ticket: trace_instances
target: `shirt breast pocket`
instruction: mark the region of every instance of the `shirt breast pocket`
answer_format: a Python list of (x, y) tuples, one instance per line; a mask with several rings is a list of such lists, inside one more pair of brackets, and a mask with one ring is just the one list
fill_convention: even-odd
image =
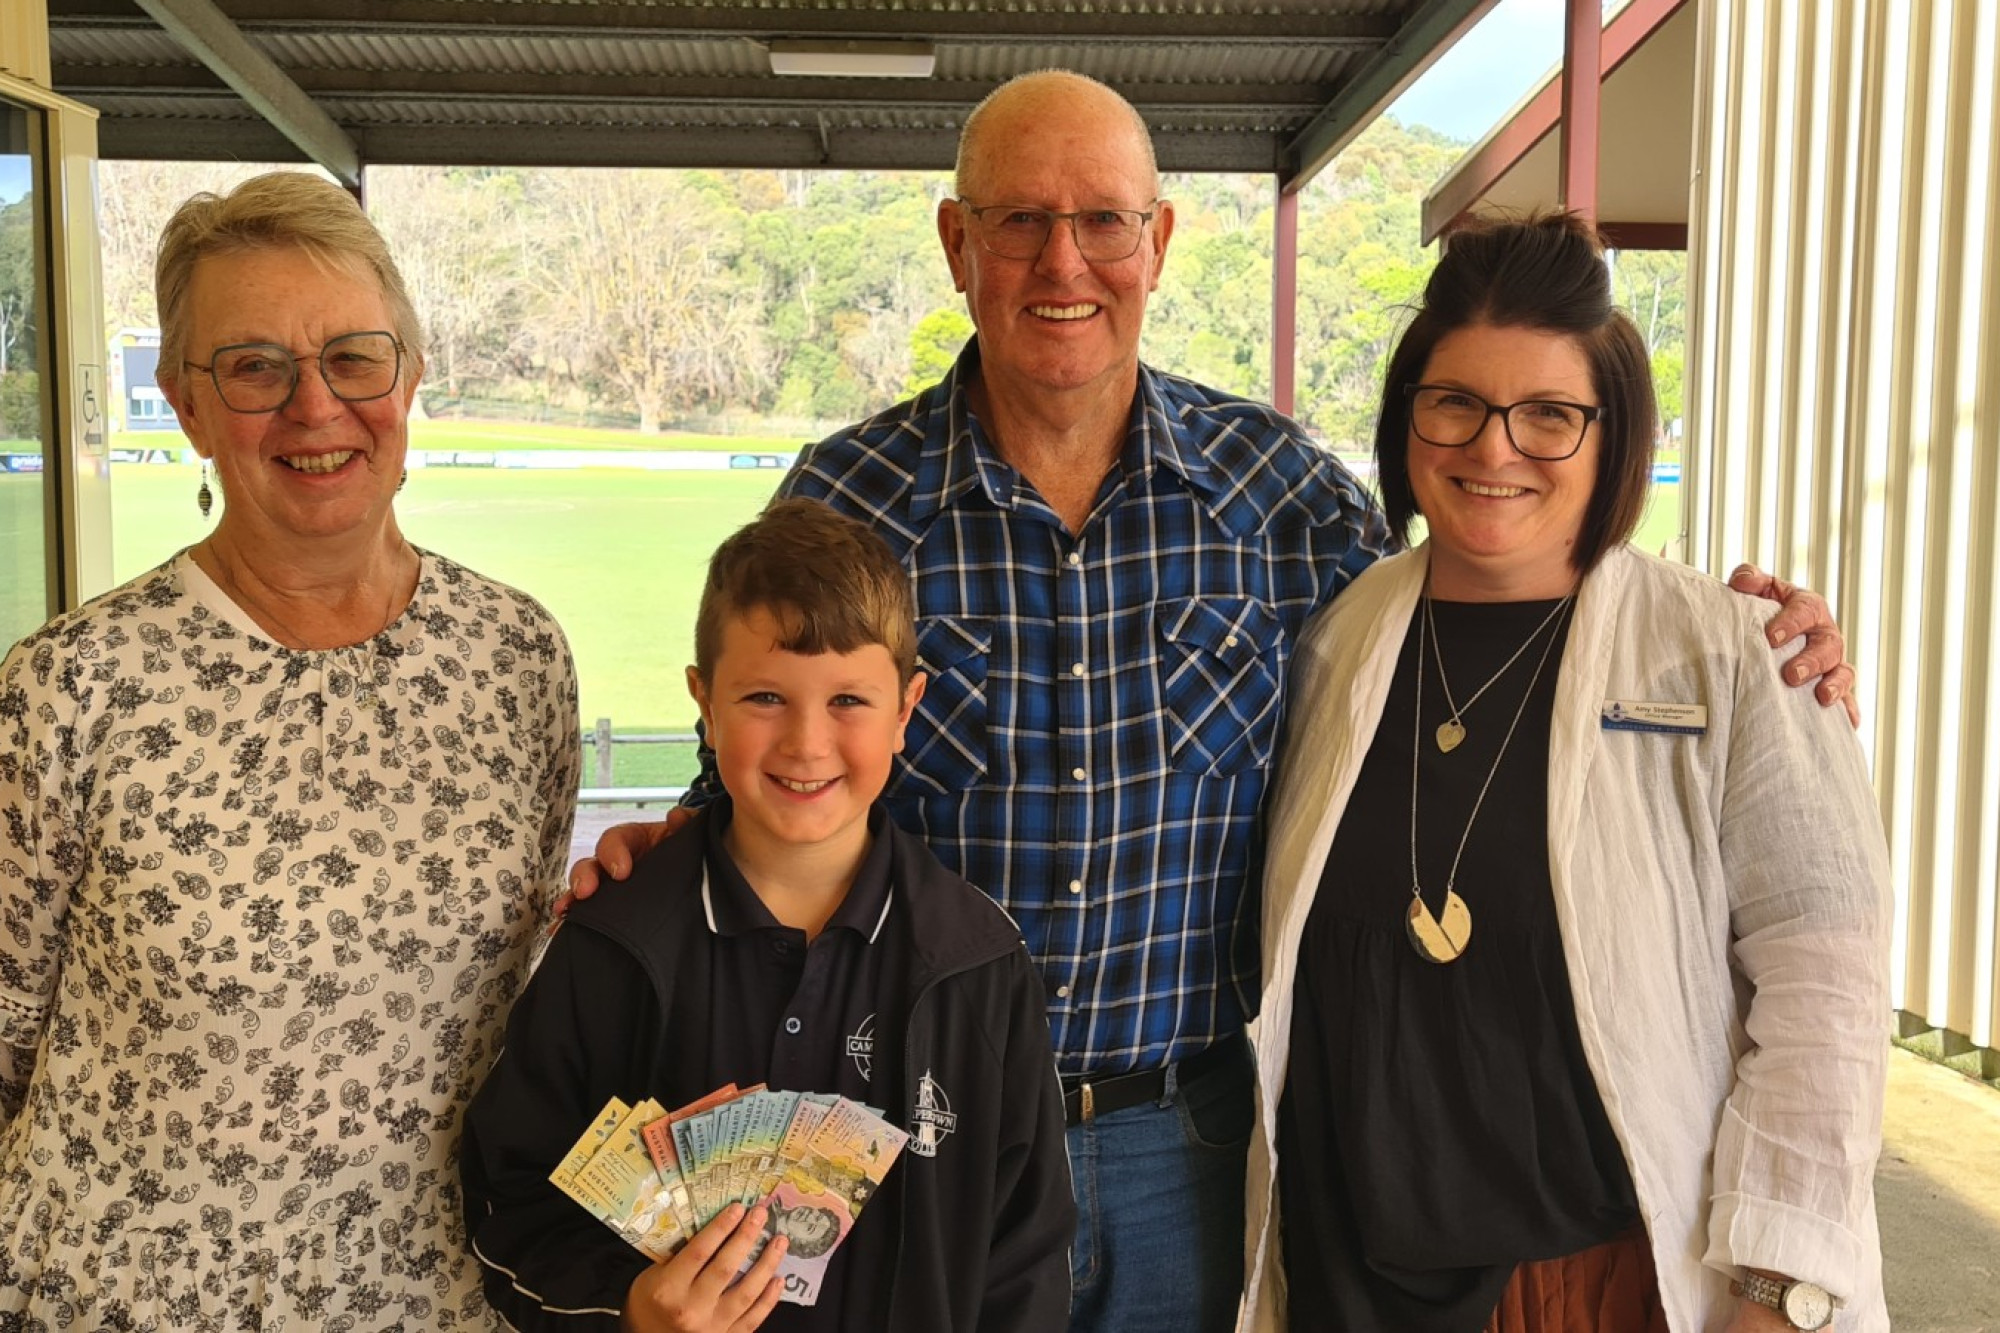
[(987, 671), (992, 639), (991, 620), (983, 618), (932, 617), (918, 621), (918, 667), (929, 675), (925, 691), (909, 723), (903, 759), (905, 781), (927, 793), (948, 794), (979, 784), (987, 774), (988, 736)]
[(1177, 771), (1225, 776), (1269, 765), (1277, 733), (1282, 627), (1271, 608), (1259, 600), (1239, 597), (1174, 599), (1158, 604), (1162, 637), (1163, 708), (1172, 765)]

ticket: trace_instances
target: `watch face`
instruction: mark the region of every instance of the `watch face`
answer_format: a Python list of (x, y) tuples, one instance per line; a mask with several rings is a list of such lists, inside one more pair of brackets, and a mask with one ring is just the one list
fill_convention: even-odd
[(1798, 1281), (1787, 1288), (1783, 1298), (1783, 1314), (1797, 1329), (1814, 1330), (1825, 1327), (1832, 1320), (1833, 1302), (1828, 1292), (1811, 1283)]

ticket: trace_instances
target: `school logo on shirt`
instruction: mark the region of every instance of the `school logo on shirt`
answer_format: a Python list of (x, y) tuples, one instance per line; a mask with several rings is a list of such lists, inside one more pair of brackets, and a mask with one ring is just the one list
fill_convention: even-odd
[(916, 1102), (911, 1114), (911, 1123), (915, 1131), (908, 1145), (912, 1152), (925, 1157), (936, 1157), (940, 1140), (954, 1131), (956, 1118), (950, 1107), (950, 1101), (927, 1069), (918, 1084)]
[(853, 1061), (863, 1080), (871, 1080), (874, 1013), (862, 1019), (856, 1030), (846, 1038), (845, 1047), (846, 1053)]

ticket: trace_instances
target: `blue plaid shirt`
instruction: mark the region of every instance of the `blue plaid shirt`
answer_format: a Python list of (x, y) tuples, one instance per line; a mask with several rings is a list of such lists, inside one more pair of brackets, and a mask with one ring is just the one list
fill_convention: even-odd
[(1122, 454), (1075, 537), (1019, 473), (1001, 460), (968, 408), (964, 389), (977, 365), (976, 340), (940, 386), (806, 450), (779, 494), (817, 498), (872, 524), (911, 569), (918, 615), (920, 665), (931, 677), (885, 799), (894, 817), (1013, 914), (1042, 973), (1061, 1072), (1107, 1076), (1187, 1057), (1242, 1027), (1257, 997), (1260, 811), (1280, 726), (1281, 684), (1301, 624), (1393, 544), (1384, 521), (1353, 477), (1282, 414), (1143, 367)]

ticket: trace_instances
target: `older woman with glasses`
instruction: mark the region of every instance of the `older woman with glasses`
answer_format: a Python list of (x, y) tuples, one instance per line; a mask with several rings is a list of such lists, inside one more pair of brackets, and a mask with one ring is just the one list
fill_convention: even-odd
[(1384, 1333), (1690, 1333), (1886, 1329), (1872, 1194), (1886, 1051), (1888, 863), (1863, 756), (1843, 721), (1781, 684), (1764, 640), (1766, 609), (1699, 574), (1626, 547), (1644, 505), (1657, 418), (1644, 345), (1610, 297), (1609, 274), (1588, 224), (1562, 216), (1476, 227), (1453, 237), (1388, 368), (1375, 448), (1388, 518), (1402, 532), (1423, 517), (1427, 543), (1372, 567), (1303, 636), (1294, 660), (1289, 728), (1267, 846), (1263, 1002), (1255, 1025), (1260, 1113), (1251, 1155), (1249, 1276), (1242, 1326)]
[(561, 630), (535, 601), (405, 541), (396, 522), (410, 407), (424, 363), (416, 317), (382, 238), (347, 194), (316, 178), (281, 172), (187, 202), (167, 225), (159, 252), (160, 384), (205, 467), (197, 502), (207, 514), (219, 483), (222, 516), (207, 539), (16, 644), (0, 668), (0, 1325), (68, 1329), (485, 1329), (492, 1326), (465, 1250), (455, 1162), (460, 1113), (492, 1058), (566, 859), (580, 751), (573, 666)]

